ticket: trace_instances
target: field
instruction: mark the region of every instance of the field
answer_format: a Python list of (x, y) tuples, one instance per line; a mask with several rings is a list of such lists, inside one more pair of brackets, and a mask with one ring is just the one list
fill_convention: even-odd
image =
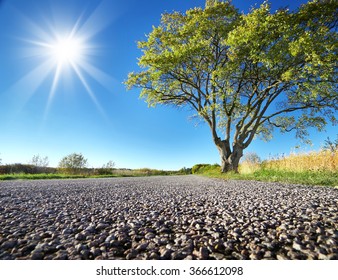
[[(65, 170), (53, 168), (43, 168), (40, 170), (29, 165), (16, 164), (10, 167), (6, 165), (6, 169), (13, 169), (14, 171), (10, 172), (6, 172), (0, 173), (0, 180), (26, 180), (49, 179), (69, 179), (92, 178), (101, 178), (124, 177), (134, 177), (153, 176), (157, 176), (180, 175), (187, 174), (185, 169), (177, 171), (170, 171), (151, 169), (147, 168), (135, 169), (102, 169), (104, 168), (94, 169), (85, 168), (78, 170)], [(1, 172), (1, 167), (5, 167), (0, 165), (0, 170)]]
[(241, 164), (239, 170), (239, 174), (232, 173), (226, 174), (222, 174), (218, 165), (204, 165), (194, 173), (215, 177), (229, 179), (269, 181), (278, 182), (276, 181), (310, 185), (338, 186), (338, 152), (323, 151), (300, 154), (292, 154), (288, 156), (280, 156), (261, 162), (256, 162), (248, 160), (244, 160)]

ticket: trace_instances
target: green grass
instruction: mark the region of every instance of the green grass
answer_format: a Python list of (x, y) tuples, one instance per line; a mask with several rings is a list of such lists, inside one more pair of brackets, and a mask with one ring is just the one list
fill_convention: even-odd
[(202, 168), (200, 168), (196, 174), (198, 174), (214, 178), (219, 178), (229, 180), (251, 180), (273, 182), (283, 182), (287, 183), (309, 185), (329, 186), (338, 187), (338, 172), (324, 171), (304, 171), (298, 172), (278, 170), (268, 169), (260, 169), (252, 173), (244, 174), (237, 174), (233, 172), (228, 173), (224, 174), (220, 172), (219, 166), (213, 165), (209, 165)]
[(92, 178), (104, 178), (123, 177), (139, 177), (144, 175), (138, 174), (122, 174), (102, 175), (81, 175), (61, 174), (23, 174), (19, 173), (21, 174), (10, 174), (0, 175), (0, 181), (3, 180), (31, 180), (52, 179), (71, 179)]
[(28, 180), (51, 179), (69, 179), (92, 178), (101, 178), (124, 177), (141, 177), (145, 176), (174, 175), (181, 175), (179, 172), (148, 169), (144, 169), (128, 170), (118, 170), (111, 174), (104, 174), (100, 175), (96, 174), (69, 174), (59, 173), (47, 174), (45, 173), (35, 174), (17, 173), (0, 175), (0, 180)]
[[(220, 172), (220, 168), (219, 165), (210, 165), (206, 164), (204, 165), (198, 165), (198, 167), (194, 169), (194, 174), (197, 174), (214, 178), (219, 178), (229, 180), (250, 180), (274, 182), (283, 182), (296, 184), (329, 186), (338, 187), (338, 172), (326, 171), (304, 171), (298, 172), (278, 170), (260, 168), (254, 172), (245, 174), (237, 174), (232, 172), (224, 174)], [(122, 170), (114, 174), (106, 175), (77, 175), (54, 173), (56, 174), (27, 174), (21, 173), (0, 175), (0, 180), (26, 180), (49, 179), (67, 179), (90, 178), (130, 177), (152, 176), (157, 175), (177, 175), (180, 173), (174, 172), (168, 172), (146, 169), (140, 169), (138, 170)]]
[(86, 176), (82, 175), (78, 175), (58, 174), (44, 174), (46, 173), (38, 174), (29, 174), (19, 173), (17, 174), (8, 174), (0, 175), (0, 180), (29, 180), (48, 179), (66, 179), (75, 178), (73, 179), (80, 178), (85, 178)]

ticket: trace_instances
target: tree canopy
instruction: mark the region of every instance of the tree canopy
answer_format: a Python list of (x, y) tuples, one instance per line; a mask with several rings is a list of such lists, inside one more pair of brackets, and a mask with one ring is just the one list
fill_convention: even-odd
[(182, 13), (178, 12), (163, 14), (160, 25), (154, 28), (145, 41), (139, 42), (138, 46), (144, 53), (139, 60), (140, 72), (130, 73), (126, 83), (129, 88), (134, 87), (142, 88), (141, 97), (145, 98), (150, 106), (158, 104), (168, 104), (191, 107), (210, 127), (213, 140), (220, 153), (222, 164), (222, 171), (236, 170), (244, 149), (250, 145), (255, 136), (271, 140), (275, 127), (286, 133), (295, 130), (297, 138), (306, 139), (308, 128), (315, 127), (321, 132), (328, 122), (337, 125), (336, 115), (338, 107), (337, 81), (338, 45), (337, 35), (338, 19), (338, 2), (333, 0), (322, 1), (316, 0), (303, 5), (294, 12), (284, 8), (271, 13), (270, 3), (264, 2), (259, 8), (254, 8), (247, 14), (242, 14), (228, 1), (208, 0), (204, 8), (194, 8)]

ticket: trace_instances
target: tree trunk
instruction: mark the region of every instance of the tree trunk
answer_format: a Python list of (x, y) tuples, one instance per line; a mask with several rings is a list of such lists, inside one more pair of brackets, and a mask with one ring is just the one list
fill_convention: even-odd
[(243, 155), (243, 150), (240, 146), (235, 144), (233, 147), (233, 151), (229, 151), (231, 150), (227, 148), (224, 142), (224, 141), (221, 141), (215, 145), (217, 146), (220, 155), (221, 161), (221, 169), (222, 173), (226, 173), (230, 171), (235, 171), (233, 172), (238, 173), (239, 162), (241, 158)]

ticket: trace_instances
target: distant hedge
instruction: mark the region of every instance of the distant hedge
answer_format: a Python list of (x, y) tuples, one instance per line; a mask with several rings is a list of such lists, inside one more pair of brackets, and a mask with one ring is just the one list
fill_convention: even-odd
[(63, 168), (41, 167), (29, 164), (23, 164), (17, 163), (15, 164), (0, 165), (0, 175), (19, 174), (66, 174), (71, 175), (92, 176), (117, 175), (142, 176), (151, 176), (180, 175), (191, 174), (192, 170), (189, 168), (183, 168), (178, 171), (169, 171), (152, 169), (148, 168), (134, 169), (135, 170), (129, 169), (101, 168)]
[(25, 173), (23, 174), (38, 174), (42, 173), (51, 174), (57, 173), (57, 169), (56, 168), (46, 167), (41, 167), (33, 165), (26, 164), (22, 164), (16, 163), (18, 164), (2, 165), (0, 167), (0, 173), (1, 175), (8, 174)]

